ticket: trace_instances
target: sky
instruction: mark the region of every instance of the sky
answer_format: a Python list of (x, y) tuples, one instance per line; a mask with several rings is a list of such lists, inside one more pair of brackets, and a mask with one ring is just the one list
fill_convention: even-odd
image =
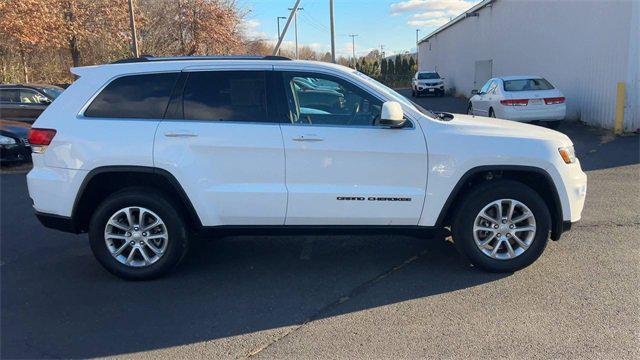
[[(420, 29), (419, 38), (423, 37), (479, 2), (478, 0), (334, 0), (334, 9), (337, 56), (352, 56), (352, 41), (348, 34), (358, 34), (355, 38), (356, 56), (366, 55), (370, 51), (383, 45), (386, 56), (407, 51), (416, 52), (416, 29)], [(277, 38), (277, 29), (276, 16), (288, 16), (295, 0), (237, 0), (237, 4), (247, 13), (244, 22), (245, 31), (250, 38), (260, 39), (275, 42)], [(302, 0), (300, 5), (303, 9), (298, 12), (298, 46), (307, 45), (317, 51), (330, 51), (329, 0)], [(282, 46), (293, 49), (294, 39), (293, 21)], [(281, 30), (287, 19), (281, 19)]]

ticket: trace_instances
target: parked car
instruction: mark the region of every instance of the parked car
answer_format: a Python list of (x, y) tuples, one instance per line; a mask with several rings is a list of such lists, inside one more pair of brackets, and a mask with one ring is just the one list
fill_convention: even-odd
[(28, 140), (29, 125), (23, 122), (0, 120), (0, 161), (3, 165), (31, 161), (31, 149)]
[(445, 92), (444, 79), (437, 72), (433, 71), (418, 71), (414, 76), (412, 80), (412, 97), (418, 97), (423, 94), (432, 94), (440, 96), (444, 96)]
[[(357, 71), (335, 64), (300, 61), (270, 57), (157, 58), (145, 57), (119, 63), (71, 69), (80, 78), (38, 118), (29, 136), (33, 151), (34, 168), (27, 175), (28, 189), (37, 217), (45, 226), (75, 233), (88, 232), (91, 248), (98, 261), (110, 272), (125, 279), (149, 279), (168, 273), (182, 260), (194, 236), (252, 233), (348, 232), (361, 231), (414, 233), (423, 236), (450, 228), (457, 248), (476, 265), (489, 271), (514, 271), (533, 263), (543, 252), (549, 237), (556, 240), (580, 218), (586, 195), (586, 177), (575, 155), (572, 142), (566, 135), (549, 129), (490, 118), (456, 114), (436, 114), (413, 104), (402, 95)], [(294, 85), (300, 77), (319, 80), (344, 94), (344, 104), (337, 107), (333, 97), (324, 97), (324, 103), (300, 105), (302, 90)]]
[(542, 121), (550, 127), (556, 128), (561, 120), (565, 118), (566, 108), (564, 95), (547, 80), (539, 76), (508, 76), (489, 79), (479, 91), (473, 90), (468, 106), (468, 114), (493, 117), (521, 122)]
[(30, 84), (26, 85), (14, 84), (4, 84), (0, 86), (0, 118), (7, 120), (24, 121), (32, 123), (44, 110), (53, 101), (63, 92), (62, 88), (52, 85)]

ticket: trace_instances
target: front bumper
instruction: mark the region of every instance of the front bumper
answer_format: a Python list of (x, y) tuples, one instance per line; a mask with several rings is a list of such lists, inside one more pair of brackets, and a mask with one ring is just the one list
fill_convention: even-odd
[(72, 218), (53, 214), (45, 213), (40, 212), (36, 211), (35, 214), (40, 223), (45, 227), (65, 232), (74, 233), (79, 233), (76, 225)]

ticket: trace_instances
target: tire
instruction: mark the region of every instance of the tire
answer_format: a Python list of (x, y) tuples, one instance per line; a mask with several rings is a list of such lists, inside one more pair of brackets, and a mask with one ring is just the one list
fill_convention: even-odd
[[(100, 204), (92, 216), (89, 226), (89, 237), (91, 248), (96, 258), (105, 269), (114, 275), (126, 280), (148, 280), (160, 277), (172, 271), (180, 262), (187, 253), (189, 242), (187, 225), (182, 216), (176, 211), (176, 207), (162, 194), (156, 191), (143, 188), (129, 188), (117, 192), (111, 195)], [(138, 221), (139, 228), (133, 229), (133, 225), (130, 232), (107, 224), (117, 213), (120, 220), (116, 220), (121, 226), (126, 224), (127, 212), (132, 216), (134, 226)], [(155, 222), (154, 217), (159, 217), (162, 224), (152, 228), (147, 232), (143, 232), (145, 222)], [(110, 249), (125, 247), (124, 243), (129, 243), (120, 256), (120, 260), (116, 259)], [(111, 238), (105, 234), (119, 232), (114, 235), (123, 239)], [(130, 262), (128, 258), (123, 260), (124, 256), (134, 252)], [(139, 220), (140, 212), (144, 212), (142, 225)], [(136, 243), (136, 248), (132, 247), (130, 240)], [(152, 246), (161, 252), (152, 252)], [(148, 234), (152, 238), (141, 237)], [(134, 266), (134, 260), (139, 264)], [(143, 257), (142, 250), (147, 256)]]
[(412, 90), (412, 92), (411, 96), (415, 98), (416, 97), (416, 93), (415, 90)]
[[(512, 272), (528, 266), (538, 259), (544, 250), (548, 241), (551, 224), (551, 216), (545, 201), (531, 188), (517, 181), (505, 180), (495, 180), (486, 182), (478, 186), (467, 195), (456, 208), (455, 217), (452, 228), (454, 242), (459, 252), (473, 264), (489, 272)], [(500, 224), (493, 234), (486, 232), (487, 237), (479, 239), (480, 243), (492, 236), (494, 240), (481, 249), (481, 245), (476, 242), (476, 234), (484, 234), (473, 230), (479, 218), (479, 213), (485, 209), (488, 205), (504, 199), (514, 200), (514, 204), (518, 203), (524, 205), (534, 216), (513, 226), (523, 228), (532, 225), (528, 222), (533, 221), (534, 232), (518, 232), (518, 230), (508, 230), (509, 224)], [(512, 235), (502, 235), (500, 245), (496, 236), (501, 231), (507, 232), (514, 231), (520, 242), (528, 242), (528, 247), (524, 248), (518, 245)], [(514, 220), (526, 213), (518, 210), (524, 209), (518, 205), (514, 213)], [(503, 215), (508, 212), (509, 201), (505, 201)], [(496, 213), (496, 207), (490, 208), (484, 214)], [(490, 256), (498, 246), (495, 257)], [(508, 247), (504, 241), (510, 242)]]
[(471, 101), (468, 105), (467, 112), (468, 115), (473, 115), (473, 109)]
[(494, 118), (496, 118), (496, 116), (494, 111), (491, 107), (489, 110), (489, 117)]

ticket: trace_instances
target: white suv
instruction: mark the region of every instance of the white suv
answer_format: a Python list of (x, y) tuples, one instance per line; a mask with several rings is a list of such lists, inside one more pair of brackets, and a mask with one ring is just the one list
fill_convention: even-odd
[(71, 69), (79, 78), (38, 118), (29, 136), (33, 151), (34, 166), (27, 176), (30, 196), (38, 218), (45, 226), (76, 233), (87, 232), (94, 255), (107, 270), (126, 279), (148, 279), (167, 273), (181, 261), (193, 237), (252, 232), (330, 231), (339, 232), (368, 230), (428, 234), (450, 227), (456, 247), (475, 264), (489, 271), (514, 271), (530, 264), (541, 255), (549, 237), (556, 239), (580, 217), (586, 195), (586, 179), (567, 136), (552, 130), (503, 120), (429, 112), (376, 81), (346, 67), (318, 62), (296, 61), (278, 57), (166, 58), (147, 57), (105, 65)]
[(444, 96), (445, 92), (444, 79), (437, 72), (433, 71), (418, 71), (412, 79), (412, 97), (418, 97), (423, 94), (429, 94), (441, 96)]

